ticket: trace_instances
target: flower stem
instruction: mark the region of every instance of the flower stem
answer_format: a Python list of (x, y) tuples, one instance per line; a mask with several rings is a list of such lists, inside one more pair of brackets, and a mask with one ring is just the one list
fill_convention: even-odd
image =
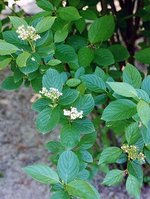
[(29, 43), (33, 53), (35, 52), (35, 46), (32, 41), (28, 40)]

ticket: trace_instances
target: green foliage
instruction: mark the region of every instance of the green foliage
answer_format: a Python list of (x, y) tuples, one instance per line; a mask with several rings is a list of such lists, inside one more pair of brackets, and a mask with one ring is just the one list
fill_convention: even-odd
[(135, 54), (135, 58), (139, 61), (146, 64), (150, 64), (150, 60), (149, 56), (150, 52), (150, 48), (147, 48), (143, 49), (139, 51)]
[(118, 185), (123, 179), (124, 171), (118, 170), (119, 169), (115, 169), (110, 171), (109, 171), (104, 179), (103, 184), (106, 185), (111, 186)]
[(104, 16), (100, 18), (95, 20), (91, 26), (89, 30), (88, 35), (89, 41), (93, 44), (99, 42), (105, 41), (111, 37), (114, 32), (115, 27), (114, 18), (112, 15), (107, 15), (109, 16)]
[(71, 151), (66, 151), (64, 152), (60, 155), (60, 158), (59, 158), (57, 167), (58, 173), (62, 181), (64, 181), (66, 183), (73, 181), (76, 178), (79, 171), (79, 161), (76, 155)]
[(100, 199), (100, 195), (99, 194), (92, 185), (89, 184), (89, 183), (82, 180), (76, 180), (71, 182), (67, 185), (67, 189), (68, 193), (76, 197), (79, 197), (85, 199), (90, 199), (88, 198), (95, 199)]
[(47, 16), (43, 18), (42, 18), (38, 24), (37, 24), (35, 28), (37, 32), (38, 33), (42, 33), (50, 29), (53, 24), (55, 20), (55, 17), (53, 17), (49, 16), (51, 17)]
[(118, 99), (114, 101), (109, 104), (104, 110), (102, 117), (103, 120), (108, 121), (115, 121), (127, 119), (131, 118), (135, 113), (136, 115), (136, 104), (131, 101), (127, 99)]
[(107, 83), (116, 94), (126, 97), (137, 97), (137, 95), (136, 91), (130, 84), (122, 82), (107, 82)]
[(53, 109), (49, 107), (47, 107), (43, 109), (38, 115), (36, 119), (36, 126), (39, 131), (43, 133), (47, 133), (51, 131), (55, 128), (58, 123), (60, 118), (59, 115), (59, 109), (57, 108)]
[(114, 61), (114, 57), (113, 55), (109, 49), (101, 48), (99, 48), (95, 50), (95, 57), (94, 62), (99, 65), (102, 66), (106, 67), (111, 65), (114, 64), (115, 60)]
[(99, 161), (99, 164), (108, 163), (115, 163), (122, 153), (121, 149), (116, 147), (109, 147), (105, 149), (104, 149), (102, 153), (101, 154)]
[(2, 40), (0, 40), (0, 55), (9, 55), (13, 53), (14, 53), (19, 50), (17, 47), (12, 44), (6, 42)]
[(140, 185), (137, 179), (138, 178), (133, 177), (135, 176), (129, 175), (126, 182), (126, 188), (128, 192), (131, 196), (136, 198), (137, 199), (141, 198), (140, 197)]
[[(37, 5), (43, 10), (41, 12), (29, 17), (21, 11), (15, 15), (16, 10), (12, 13), (10, 17), (2, 20), (0, 27), (1, 32), (0, 37), (0, 70), (5, 69), (8, 64), (12, 73), (1, 83), (1, 89), (12, 90), (17, 89), (23, 84), (27, 87), (31, 86), (38, 99), (32, 104), (32, 109), (37, 112), (36, 121), (36, 127), (39, 132), (45, 134), (51, 132), (56, 128), (60, 131), (55, 140), (48, 140), (44, 147), (51, 153), (50, 160), (50, 165), (55, 164), (54, 169), (42, 164), (24, 167), (24, 171), (36, 180), (42, 183), (51, 185), (52, 199), (69, 199), (73, 198), (90, 199), (100, 199), (100, 195), (96, 189), (90, 184), (90, 179), (99, 171), (107, 173), (101, 185), (112, 186), (121, 184), (126, 184), (126, 188), (130, 196), (136, 198), (140, 198), (140, 190), (148, 173), (147, 168), (150, 163), (150, 73), (149, 64), (150, 66), (149, 7), (148, 2), (143, 0), (133, 6), (133, 1), (120, 1), (120, 10), (116, 9), (115, 1), (100, 1), (102, 10), (99, 12), (98, 1), (72, 0), (63, 1), (59, 0), (36, 0)], [(0, 9), (6, 7), (2, 1)], [(18, 31), (23, 24), (22, 31)]]
[(137, 105), (137, 111), (140, 118), (143, 124), (147, 127), (148, 127), (150, 115), (150, 107), (148, 103), (142, 100), (141, 99)]
[(87, 88), (91, 91), (93, 91), (97, 93), (100, 93), (106, 90), (106, 86), (104, 81), (99, 77), (97, 75), (91, 74), (93, 75), (85, 75), (80, 77), (83, 82)]
[(0, 59), (0, 70), (1, 70), (7, 67), (11, 61), (13, 59), (11, 57), (7, 56), (1, 56)]
[(74, 7), (68, 6), (70, 7), (59, 8), (58, 10), (58, 14), (60, 18), (66, 21), (70, 21), (68, 22), (72, 21), (75, 21), (81, 18), (81, 17), (78, 12), (78, 10)]
[(15, 29), (19, 28), (18, 27), (23, 25), (26, 26), (28, 25), (26, 21), (22, 18), (20, 18), (16, 16), (11, 16), (9, 17), (12, 24)]
[(132, 85), (133, 87), (138, 88), (140, 87), (142, 78), (141, 77), (140, 73), (139, 72), (133, 65), (129, 64), (127, 64), (123, 72), (123, 81)]
[(67, 124), (67, 125), (64, 126), (61, 131), (61, 135), (60, 136), (62, 145), (63, 145), (67, 148), (74, 148), (78, 143), (80, 139), (80, 131), (72, 125)]
[(26, 167), (25, 166), (24, 171), (28, 174), (33, 178), (38, 181), (45, 184), (55, 184), (59, 182), (59, 178), (56, 172), (52, 170), (52, 169), (45, 165), (33, 165), (31, 166)]

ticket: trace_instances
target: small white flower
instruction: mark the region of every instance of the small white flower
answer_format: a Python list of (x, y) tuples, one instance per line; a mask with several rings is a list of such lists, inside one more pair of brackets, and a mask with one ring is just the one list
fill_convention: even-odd
[(35, 61), (35, 58), (33, 57), (30, 59), (33, 61)]
[(66, 116), (70, 116), (70, 113), (72, 113), (68, 110), (64, 109), (63, 112), (64, 110), (64, 115)]
[(49, 90), (44, 87), (43, 87), (41, 91), (39, 93), (45, 96), (46, 97), (50, 98), (52, 101), (53, 102), (54, 102), (59, 99), (60, 95), (61, 97), (62, 95), (61, 91), (60, 93), (58, 89), (54, 88), (50, 88)]
[(24, 27), (26, 26), (22, 25), (21, 26), (20, 25), (16, 31), (18, 34), (18, 38), (22, 39), (23, 40), (27, 40), (36, 41), (37, 39), (41, 38), (40, 35), (37, 34), (35, 28), (31, 26)]
[(83, 118), (83, 111), (78, 111), (77, 108), (73, 107), (71, 107), (71, 110), (68, 110), (64, 109), (63, 112), (64, 110), (64, 115), (67, 116), (69, 116), (71, 120), (76, 120), (74, 119), (81, 118), (79, 119)]

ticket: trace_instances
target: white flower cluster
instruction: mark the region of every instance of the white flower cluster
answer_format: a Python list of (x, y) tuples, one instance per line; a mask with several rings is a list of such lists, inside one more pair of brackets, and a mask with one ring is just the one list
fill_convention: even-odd
[(83, 111), (78, 111), (77, 108), (73, 107), (71, 107), (71, 110), (68, 110), (64, 109), (63, 112), (64, 110), (64, 115), (67, 116), (69, 116), (71, 120), (76, 120), (74, 119), (81, 118), (79, 119), (83, 118)]
[(16, 31), (17, 32), (19, 36), (17, 37), (23, 40), (28, 40), (35, 41), (40, 38), (41, 38), (40, 35), (37, 34), (35, 28), (31, 26), (24, 27), (26, 26), (22, 25), (21, 26), (20, 25)]
[(59, 99), (60, 95), (61, 97), (62, 95), (61, 91), (60, 93), (59, 90), (55, 88), (50, 88), (48, 91), (44, 86), (41, 91), (39, 93), (49, 98), (54, 102)]
[(139, 154), (138, 149), (135, 145), (130, 145), (130, 146), (126, 144), (123, 144), (121, 147), (121, 148), (124, 152), (128, 154), (128, 159), (131, 160), (136, 160), (136, 159), (143, 162), (145, 161), (145, 156), (141, 151)]

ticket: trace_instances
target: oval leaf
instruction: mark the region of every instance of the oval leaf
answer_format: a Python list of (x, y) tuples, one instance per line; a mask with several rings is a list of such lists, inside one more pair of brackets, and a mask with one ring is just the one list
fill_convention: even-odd
[(67, 151), (63, 152), (60, 156), (60, 157), (58, 161), (57, 168), (59, 176), (65, 183), (67, 183), (75, 179), (78, 174), (79, 170), (79, 161), (77, 157), (74, 152), (70, 151)]
[(59, 178), (56, 172), (54, 171), (49, 167), (45, 165), (38, 164), (36, 165), (28, 166), (23, 169), (25, 172), (26, 173), (36, 180), (41, 183), (48, 184), (55, 184), (59, 182)]

